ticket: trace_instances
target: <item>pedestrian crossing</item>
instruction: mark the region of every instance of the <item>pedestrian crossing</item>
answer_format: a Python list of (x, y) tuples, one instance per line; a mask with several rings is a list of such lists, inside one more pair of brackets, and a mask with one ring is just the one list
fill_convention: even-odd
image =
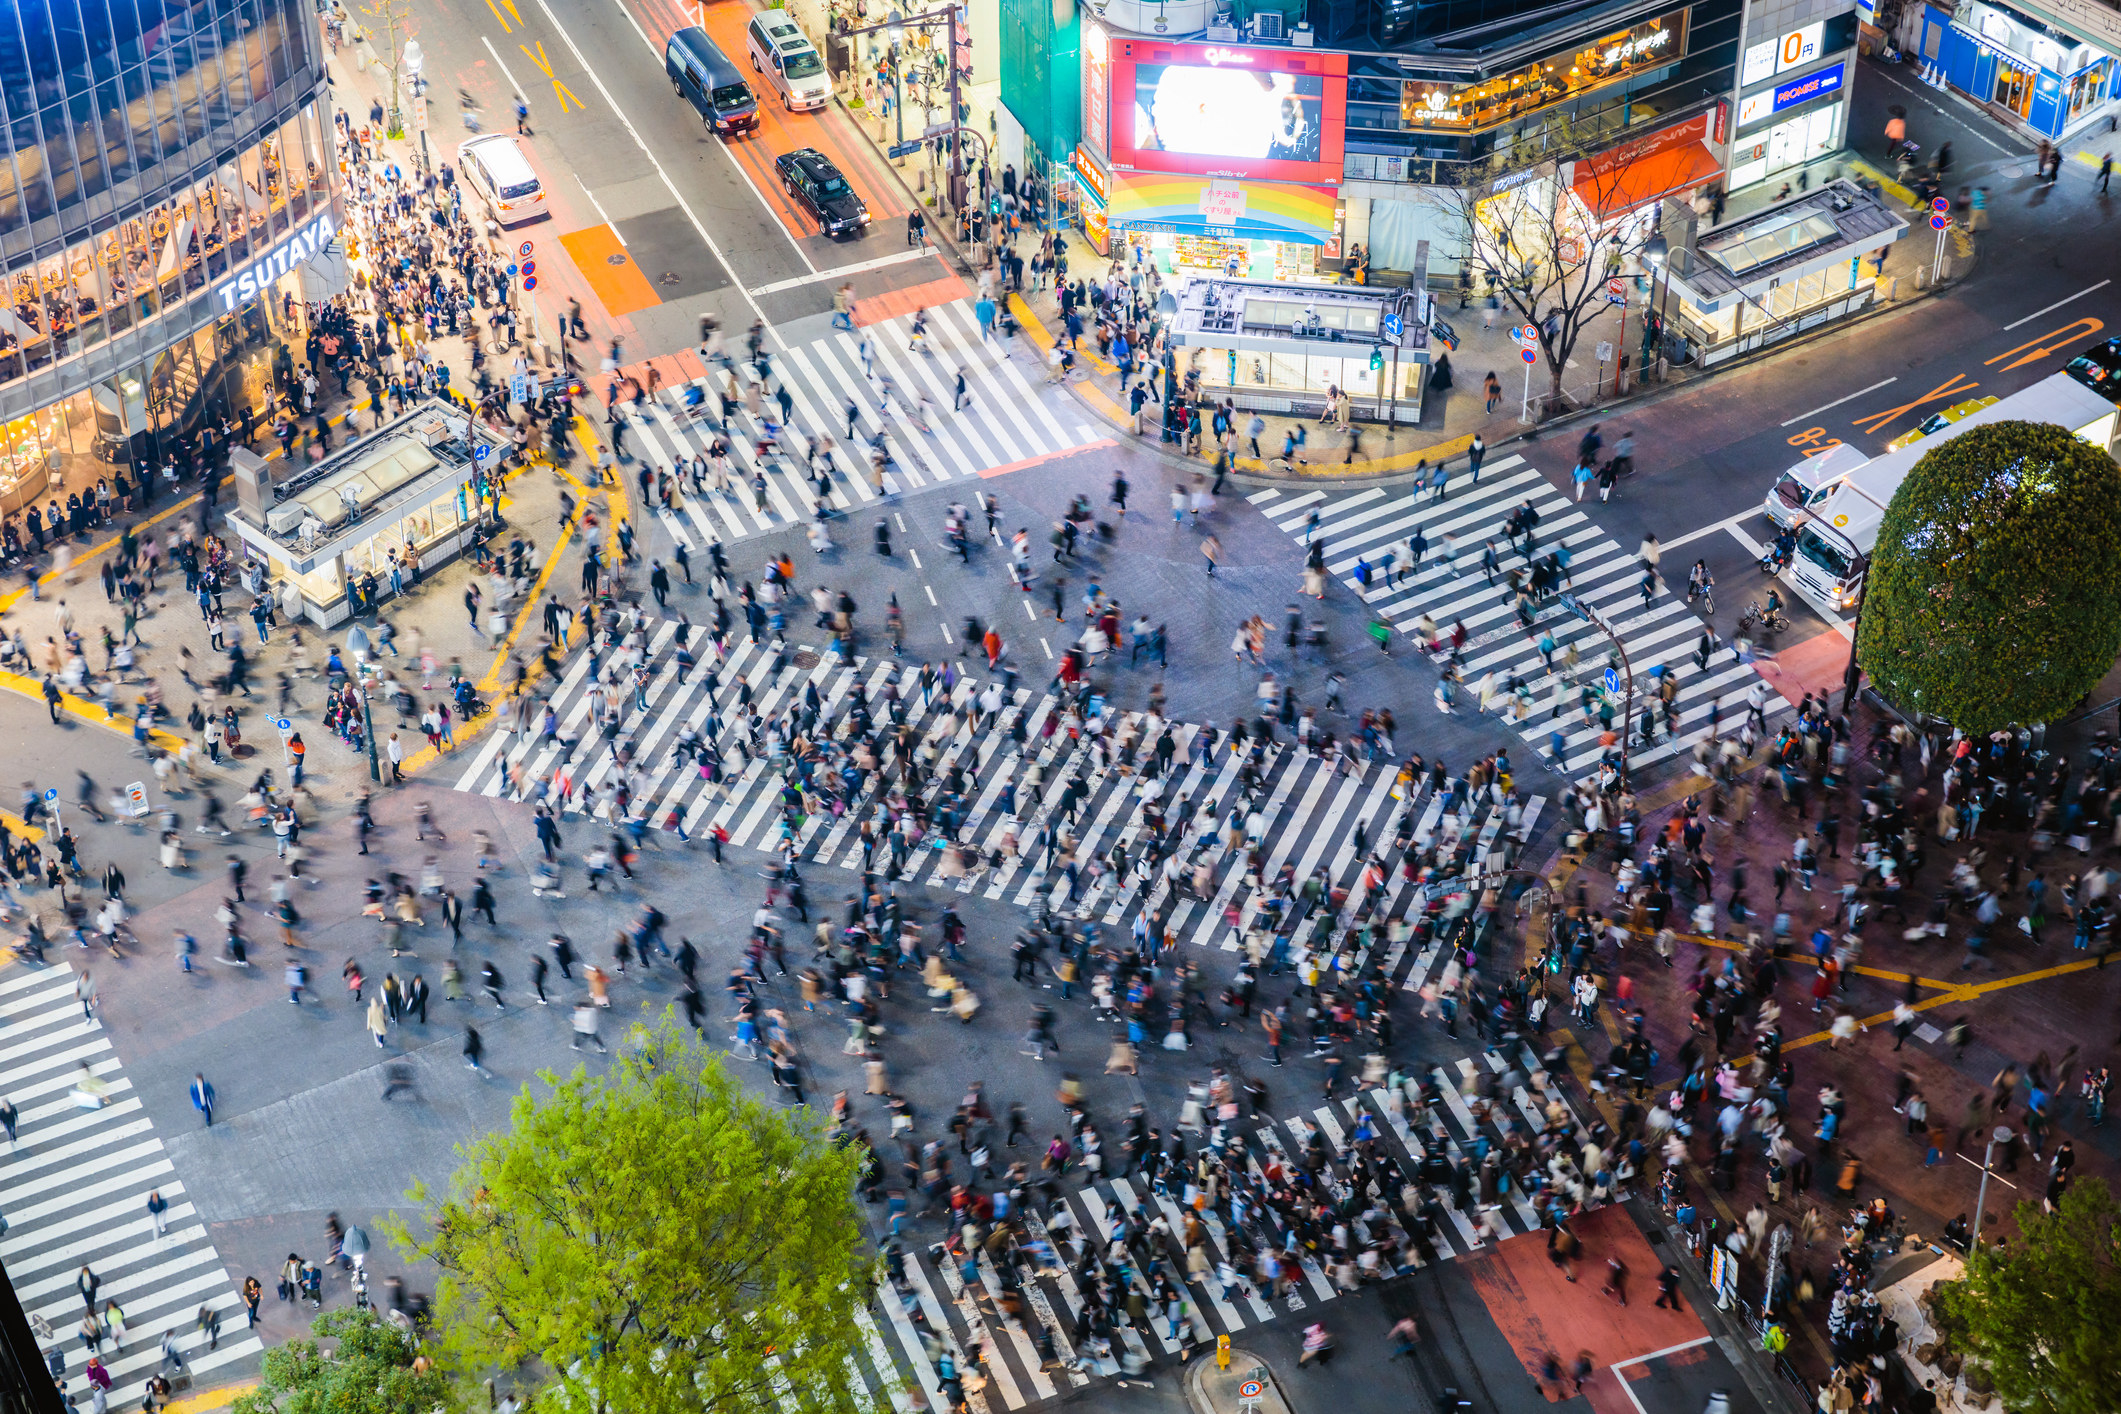
[[(539, 802), (609, 820), (617, 812), (691, 838), (722, 829), (731, 844), (846, 870), (895, 869), (898, 880), (1129, 927), (1155, 918), (1171, 939), (1234, 952), (1280, 876), (1321, 879), (1321, 893), (1359, 890), (1372, 853), (1397, 860), (1397, 841), (1439, 861), (1435, 879), (1405, 867), (1377, 871), (1371, 899), (1389, 909), (1440, 879), (1507, 867), (1538, 825), (1546, 802), (1405, 779), (1395, 760), (1312, 750), (1283, 735), (1252, 758), (1210, 741), (1196, 724), (1152, 722), (1140, 711), (1073, 717), (1064, 698), (961, 674), (924, 695), (904, 671), (905, 716), (932, 768), (925, 790), (932, 830), (881, 809), (873, 786), (849, 801), (826, 767), (777, 759), (770, 744), (744, 752), (739, 694), (750, 691), (761, 719), (771, 723), (815, 691), (823, 721), (839, 723), (857, 693), (877, 707), (901, 667), (889, 658), (845, 660), (830, 651), (804, 667), (777, 644), (735, 640), (715, 679), (678, 661), (679, 620), (642, 620), (644, 684), (622, 684), (613, 654), (580, 648), (569, 659), (542, 713), (517, 730), (515, 716), (485, 737), (453, 784), (471, 793)], [(718, 779), (710, 780), (687, 740), (711, 736), (726, 716)], [(1160, 865), (1148, 856), (1159, 818), (1185, 834)], [(1155, 738), (1170, 731), (1170, 765), (1159, 766)], [(812, 781), (804, 804), (791, 800), (790, 779)], [(692, 650), (711, 661), (714, 649), (694, 630)]]
[[(98, 1278), (97, 1307), (115, 1299), (123, 1315), (123, 1336), (113, 1330), (100, 1349), (114, 1384), (113, 1405), (125, 1399), (162, 1365), (161, 1337), (171, 1330), (193, 1376), (260, 1354), (262, 1343), (247, 1331), (241, 1299), (101, 1025), (85, 1019), (75, 992), (75, 970), (63, 960), (53, 966), (18, 969), (0, 979), (0, 1091), (20, 1115), (0, 1169), (0, 1211), (8, 1224), (0, 1242), (0, 1260), (44, 1351), (64, 1349), (69, 1389), (82, 1392), (84, 1299), (78, 1284), (84, 1264)], [(223, 1318), (217, 1350), (195, 1321), (202, 1306)], [(145, 1203), (156, 1189), (168, 1203), (160, 1237)]]
[[(731, 456), (726, 489), (718, 490), (706, 454), (715, 439), (728, 372), (718, 368), (693, 383), (705, 396), (697, 412), (687, 412), (682, 388), (627, 412), (629, 435), (660, 472), (701, 457), (702, 478), (682, 481), (672, 507), (656, 506), (652, 514), (688, 552), (809, 522), (822, 485), (810, 469), (820, 432), (830, 440), (827, 502), (841, 514), (900, 493), (983, 476), (1106, 439), (1067, 398), (1048, 398), (1041, 371), (1009, 357), (1009, 344), (998, 335), (983, 341), (969, 300), (930, 307), (922, 350), (912, 349), (911, 315), (845, 331), (773, 354), (764, 397), (756, 409), (738, 406), (724, 435)], [(777, 449), (760, 457), (764, 420), (782, 417), (773, 393), (784, 386), (790, 395), (790, 425), (779, 432)], [(890, 460), (881, 491), (872, 482), (869, 443), (882, 428)], [(740, 393), (758, 376), (754, 364), (733, 365)], [(849, 436), (848, 404), (855, 407), (854, 432)], [(956, 381), (961, 373), (965, 384), (962, 407)]]
[[(1180, 1172), (1151, 1181), (1139, 1170), (1083, 1181), (1080, 1171), (1028, 1190), (1022, 1210), (1028, 1239), (1001, 1254), (953, 1245), (946, 1216), (894, 1215), (888, 1280), (879, 1289), (880, 1329), (888, 1329), (905, 1369), (937, 1406), (937, 1363), (980, 1374), (966, 1384), (975, 1411), (1013, 1410), (1279, 1320), (1309, 1323), (1336, 1299), (1409, 1270), (1478, 1253), (1495, 1242), (1540, 1230), (1540, 1211), (1514, 1184), (1498, 1184), (1483, 1159), (1558, 1123), (1574, 1131), (1578, 1118), (1557, 1091), (1544, 1085), (1539, 1058), (1526, 1044), (1510, 1041), (1439, 1065), (1427, 1076), (1392, 1076), (1388, 1082), (1316, 1104), (1287, 1103), (1248, 1120), (1191, 1134), (1262, 1186), (1273, 1169), (1293, 1170), (1307, 1153), (1323, 1153), (1320, 1184), (1336, 1198), (1348, 1198), (1354, 1145), (1370, 1145), (1419, 1195), (1416, 1240), (1368, 1272), (1298, 1243), (1273, 1206), (1260, 1207), (1241, 1236)], [(1105, 1253), (1119, 1224), (1135, 1213), (1182, 1238), (1190, 1216), (1199, 1219), (1205, 1270), (1190, 1270), (1172, 1245), (1136, 1241), (1128, 1263), (1145, 1283), (1165, 1279), (1186, 1298), (1177, 1315), (1152, 1303), (1148, 1320), (1120, 1325), (1110, 1346), (1083, 1337), (1082, 1257), (1086, 1246)], [(1362, 1201), (1346, 1206), (1355, 1249), (1371, 1243), (1376, 1209)], [(1278, 1272), (1262, 1262), (1262, 1250), (1296, 1251), (1299, 1260)], [(1400, 1207), (1403, 1190), (1373, 1195), (1378, 1207)], [(997, 1170), (1015, 1161), (1017, 1153), (995, 1149)], [(1422, 1103), (1420, 1080), (1434, 1080), (1431, 1101)], [(864, 1331), (873, 1358), (881, 1344)]]
[[(1439, 501), (1426, 486), (1373, 487), (1352, 492), (1261, 490), (1247, 499), (1301, 544), (1322, 540), (1327, 571), (1406, 635), (1426, 616), (1447, 636), (1461, 622), (1467, 634), (1454, 712), (1479, 712), (1477, 685), (1493, 676), (1493, 709), (1534, 748), (1574, 778), (1591, 773), (1601, 761), (1601, 724), (1580, 707), (1579, 687), (1601, 685), (1611, 646), (1605, 633), (1570, 611), (1559, 593), (1548, 598), (1529, 632), (1520, 626), (1507, 586), (1500, 577), (1491, 585), (1481, 566), (1485, 542), (1493, 539), (1504, 570), (1529, 568), (1503, 530), (1509, 515), (1527, 500), (1538, 512), (1536, 557), (1565, 546), (1569, 560), (1564, 590), (1610, 625), (1624, 646), (1634, 677), (1636, 714), (1655, 699), (1655, 672), (1672, 673), (1679, 686), (1677, 729), (1630, 749), (1632, 768), (1683, 754), (1711, 731), (1711, 712), (1721, 704), (1719, 731), (1730, 733), (1745, 716), (1745, 695), (1762, 678), (1730, 648), (1719, 645), (1704, 670), (1695, 655), (1706, 622), (1683, 597), (1684, 569), (1665, 563), (1661, 572), (1683, 592), (1663, 586), (1646, 605), (1641, 596), (1642, 564), (1591, 517), (1586, 507), (1563, 497), (1536, 468), (1514, 454), (1486, 461), (1479, 482), (1454, 476)], [(1429, 544), (1424, 562), (1408, 574), (1407, 541), (1418, 528)], [(1771, 717), (1786, 705), (1778, 693), (1768, 692), (1763, 710)], [(1520, 678), (1529, 692), (1515, 700), (1502, 688)], [(1554, 641), (1551, 669), (1539, 641), (1548, 633)], [(1580, 657), (1573, 676), (1566, 666), (1572, 644)], [(1455, 564), (1446, 550), (1446, 535), (1456, 538)], [(1365, 563), (1372, 573), (1366, 589), (1358, 576)], [(1381, 561), (1388, 553), (1395, 559), (1388, 575)]]

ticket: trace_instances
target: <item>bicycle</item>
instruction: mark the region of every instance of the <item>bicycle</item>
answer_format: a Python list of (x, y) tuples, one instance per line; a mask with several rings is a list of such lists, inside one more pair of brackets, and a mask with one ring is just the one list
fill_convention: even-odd
[(1780, 610), (1766, 607), (1757, 601), (1748, 604), (1740, 620), (1741, 629), (1757, 625), (1762, 634), (1775, 634), (1787, 629), (1791, 625), (1788, 616)]

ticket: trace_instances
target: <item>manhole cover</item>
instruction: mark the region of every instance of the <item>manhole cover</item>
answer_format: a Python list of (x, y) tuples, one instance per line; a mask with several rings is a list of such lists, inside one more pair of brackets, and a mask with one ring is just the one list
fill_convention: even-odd
[(795, 650), (791, 656), (791, 660), (796, 667), (806, 669), (814, 668), (821, 662), (821, 655), (813, 648), (803, 647)]
[(628, 262), (628, 257), (622, 253), (614, 253), (607, 257), (607, 264), (614, 266), (622, 265)]
[(2002, 175), (2008, 179), (2017, 179), (2025, 176), (2025, 170), (2020, 166), (2013, 165), (2002, 168)]
[(673, 286), (681, 281), (678, 272), (665, 271), (658, 278), (658, 283), (664, 286)]

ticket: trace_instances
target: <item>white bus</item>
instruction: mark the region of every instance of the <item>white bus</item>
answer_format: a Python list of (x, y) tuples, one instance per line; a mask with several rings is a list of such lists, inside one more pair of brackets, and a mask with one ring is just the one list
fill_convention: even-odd
[(1827, 463), (1828, 478), (1821, 482), (1806, 467), (1792, 468), (1769, 494), (1771, 519), (1798, 526), (1796, 552), (1790, 571), (1800, 588), (1841, 610), (1853, 607), (1859, 597), (1883, 514), (1910, 470), (1929, 450), (1973, 428), (2005, 420), (2056, 424), (2110, 454), (2121, 408), (2067, 373), (2054, 375), (1899, 450), (1866, 461), (1843, 446), (1808, 462)]

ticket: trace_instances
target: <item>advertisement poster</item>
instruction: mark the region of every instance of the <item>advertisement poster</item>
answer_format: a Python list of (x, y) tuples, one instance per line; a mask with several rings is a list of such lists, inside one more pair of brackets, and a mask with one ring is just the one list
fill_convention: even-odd
[(1083, 93), (1084, 115), (1084, 141), (1093, 152), (1103, 155), (1109, 153), (1110, 129), (1110, 42), (1105, 30), (1093, 23), (1083, 26), (1083, 47), (1086, 56)]

